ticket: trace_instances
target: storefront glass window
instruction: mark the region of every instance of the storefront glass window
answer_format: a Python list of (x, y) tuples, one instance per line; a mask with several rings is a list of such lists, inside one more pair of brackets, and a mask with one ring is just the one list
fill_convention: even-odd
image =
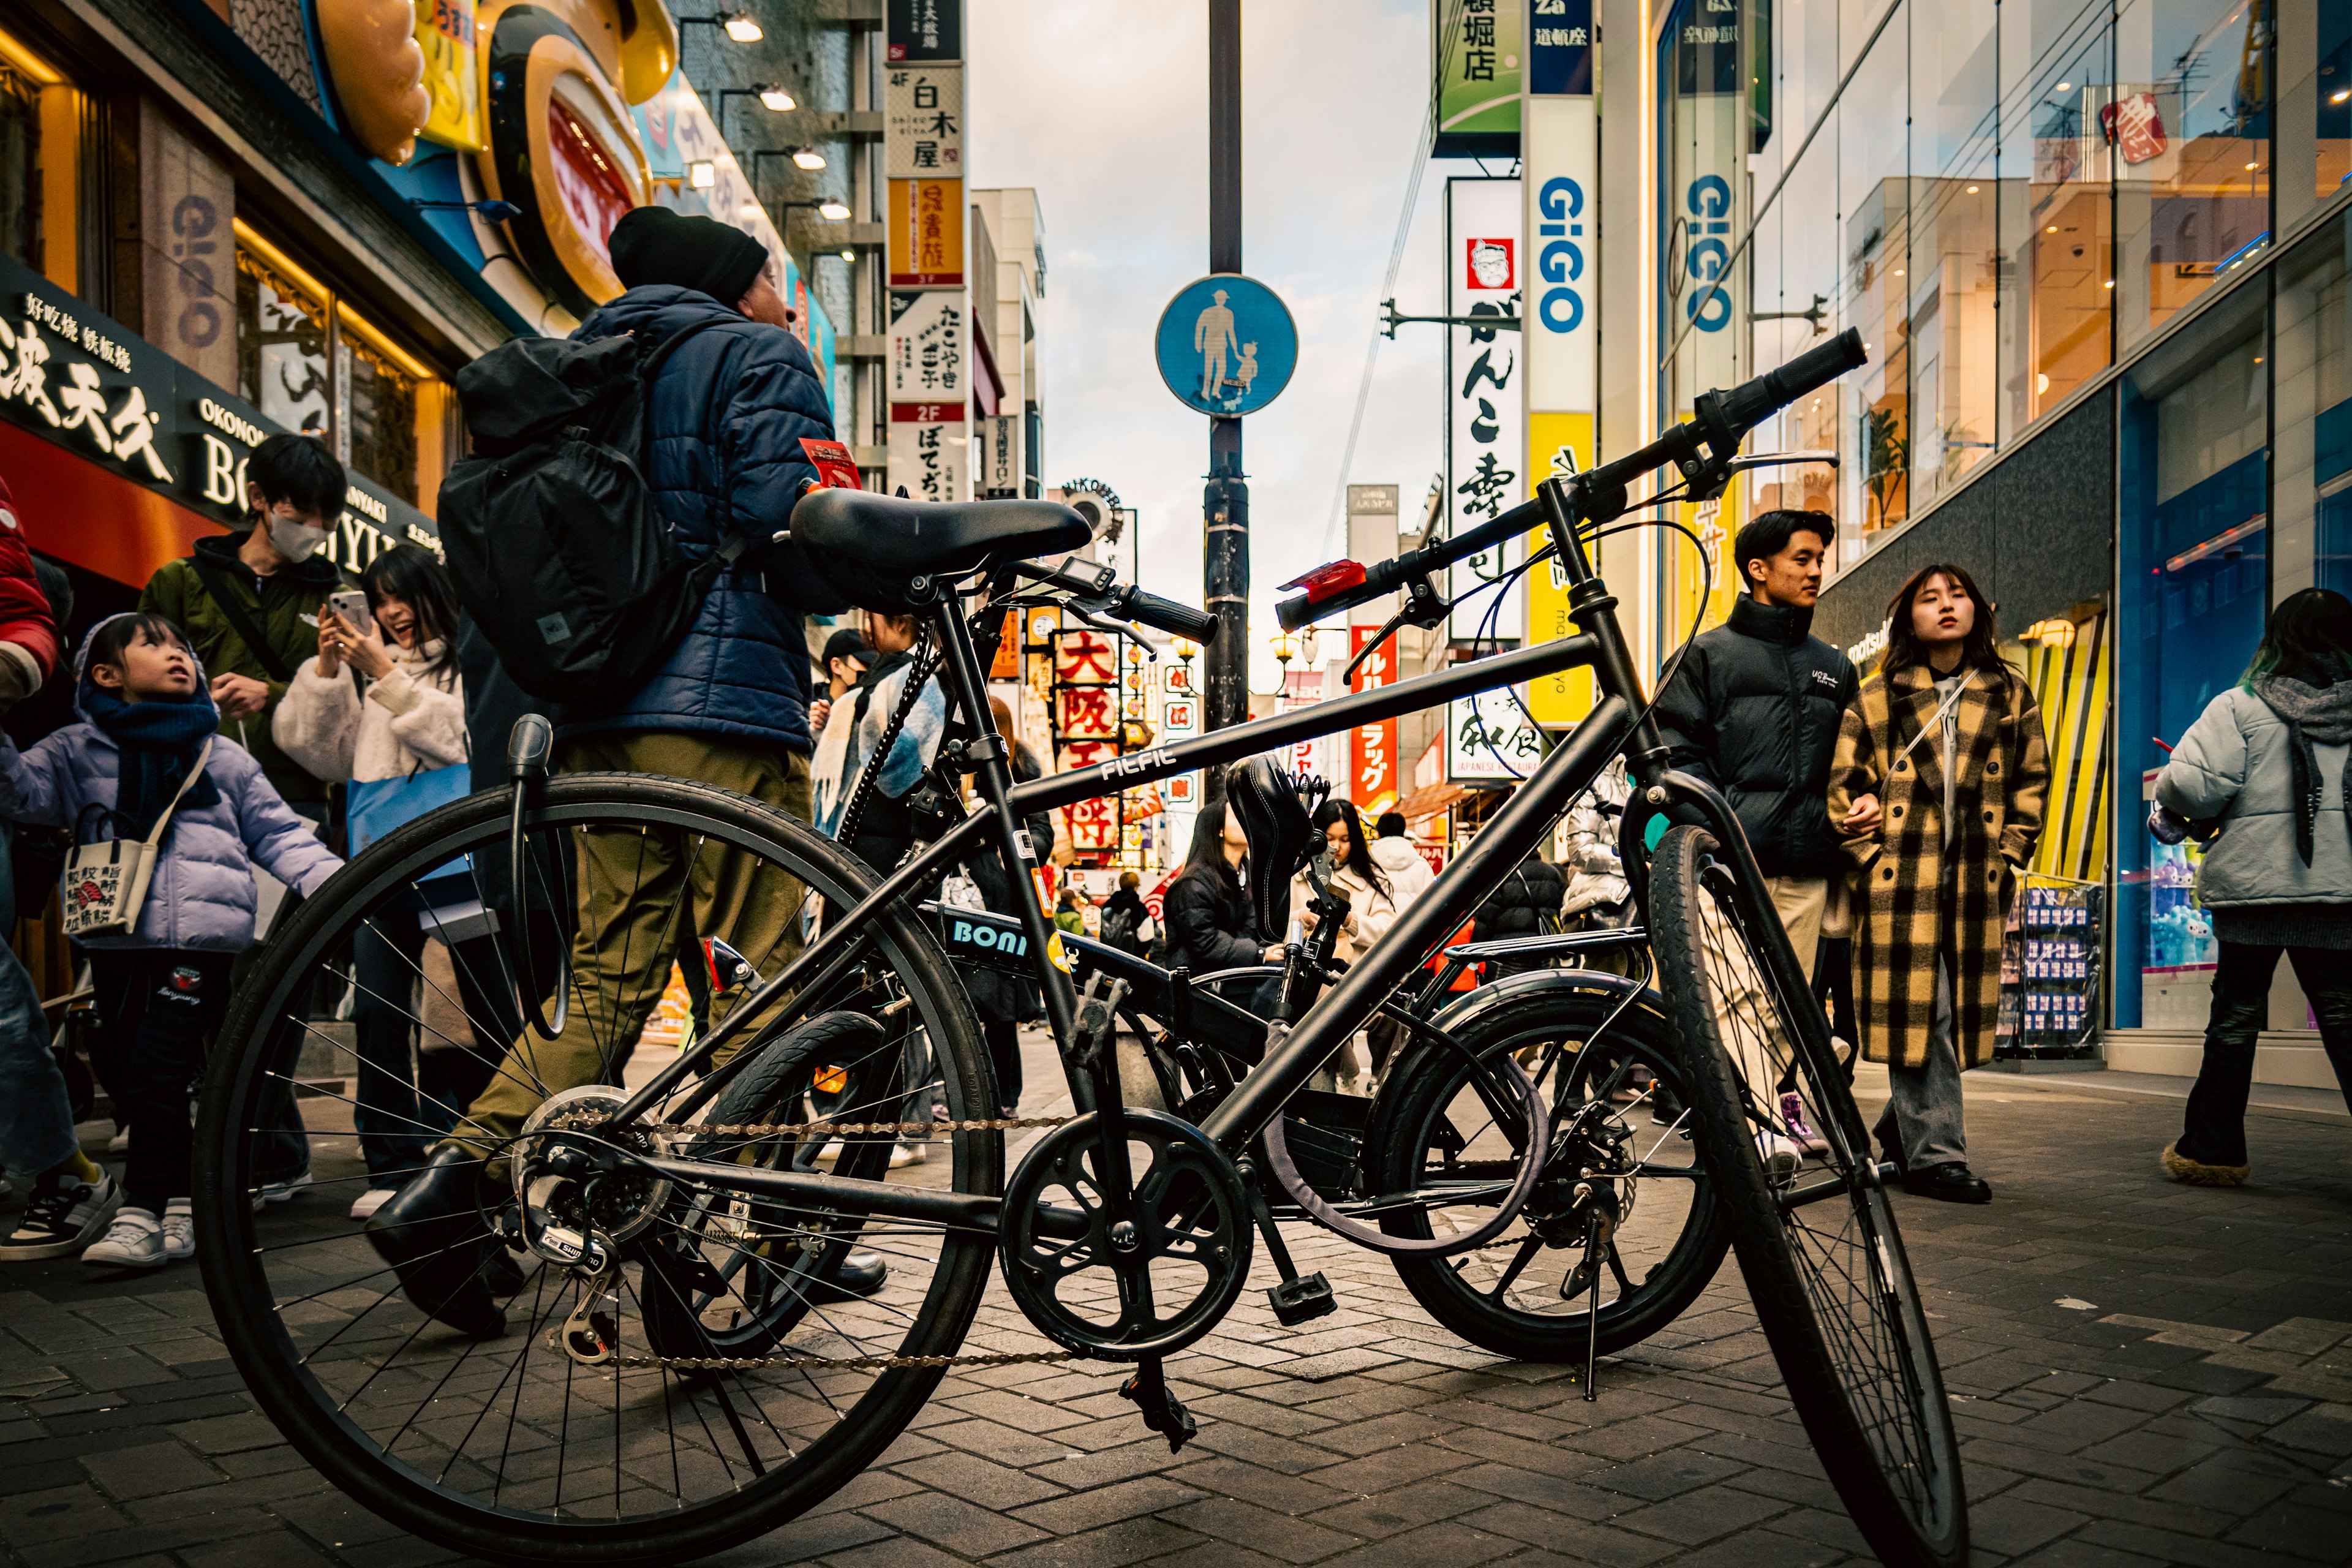
[(1914, 504), (1923, 506), (1960, 479), (1992, 450), (1995, 437), (1996, 246), (1995, 231), (1996, 8), (1989, 0), (1949, 0), (1944, 5), (1916, 7), (1911, 18), (1912, 106), (1910, 278), (1906, 294), (1911, 343), (1915, 434), (1909, 447)]
[(2117, 83), (2098, 110), (2113, 144), (2121, 306), (2119, 336), (2126, 347), (2148, 335), (2263, 247), (2270, 238), (2271, 78), (2275, 0), (2133, 0), (2118, 8), (2116, 26)]
[(0, 58), (0, 253), (37, 269), (40, 266), (40, 88), (28, 77)]
[(2158, 846), (2145, 829), (2146, 801), (2167, 743), (2176, 742), (2214, 695), (2239, 679), (2260, 639), (2269, 599), (2269, 342), (2264, 289), (2243, 289), (2186, 332), (2158, 348), (2126, 375), (2120, 405), (2119, 537), (2122, 626), (2118, 666), (2117, 904), (2115, 1023), (2123, 1027), (2202, 1028), (2214, 953), (2210, 924), (2192, 902), (2193, 851)]
[(2112, 38), (2105, 7), (2034, 2), (2002, 6), (2000, 46), (2002, 62), (2000, 169), (2000, 433), (2002, 442), (2064, 400), (2075, 388), (2110, 363), (2112, 310), (2111, 195), (2099, 112), (2112, 99)]
[[(2282, 52), (2282, 111), (2290, 104), (2300, 105), (2314, 136), (2315, 161), (2309, 194), (2315, 202), (2333, 197), (2352, 179), (2352, 6), (2336, 0), (2290, 0), (2289, 16), (2300, 28), (2308, 16), (2316, 45), (2308, 56), (2292, 48)], [(2288, 205), (2286, 188), (2282, 187), (2279, 215), (2283, 230), (2305, 205)], [(2280, 142), (2283, 151), (2294, 128), (2284, 127)]]
[(332, 442), (328, 302), (281, 275), (247, 248), (240, 247), (238, 255), (238, 395), (283, 428)]
[(392, 361), (346, 331), (337, 347), (345, 368), (345, 417), (341, 423), (342, 458), (354, 469), (415, 505), (418, 463), (418, 400), (416, 382)]
[(352, 470), (413, 504), (429, 503), (447, 461), (440, 426), (448, 403), (446, 384), (421, 374), (422, 367), (278, 251), (238, 226), (238, 394), (284, 427), (324, 440)]
[(2351, 215), (2339, 216), (2282, 259), (2276, 269), (2274, 389), (2276, 473), (2273, 501), (2275, 519), (2274, 600), (2314, 584), (2352, 595), (2352, 298)]
[(1854, 377), (1859, 418), (1847, 450), (1861, 479), (1859, 512), (1865, 550), (1871, 536), (1905, 520), (1912, 511), (1909, 481), (1913, 434), (1909, 386), (1910, 361), (1906, 302), (1910, 289), (1911, 230), (1906, 141), (1884, 132), (1895, 110), (1906, 102), (1906, 19), (1898, 15), (1855, 72), (1840, 107), (1840, 206), (1844, 215), (1840, 298), (1844, 321), (1861, 331), (1871, 362)]

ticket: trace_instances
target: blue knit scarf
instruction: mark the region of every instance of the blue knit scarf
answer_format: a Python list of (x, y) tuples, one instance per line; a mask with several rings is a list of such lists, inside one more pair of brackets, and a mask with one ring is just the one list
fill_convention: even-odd
[[(84, 708), (90, 721), (116, 742), (121, 758), (115, 814), (118, 834), (142, 839), (174, 797), (205, 743), (215, 732), (220, 720), (214, 700), (201, 687), (189, 698), (176, 701), (151, 700), (131, 703), (92, 685), (84, 691)], [(215, 805), (221, 797), (208, 773), (191, 785), (183, 804), (194, 806)]]

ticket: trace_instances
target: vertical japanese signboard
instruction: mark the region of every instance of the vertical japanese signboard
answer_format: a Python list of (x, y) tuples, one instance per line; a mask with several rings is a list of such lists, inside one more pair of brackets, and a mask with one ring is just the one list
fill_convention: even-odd
[(892, 485), (904, 486), (911, 498), (931, 501), (956, 501), (968, 498), (969, 429), (966, 416), (970, 363), (960, 290), (893, 291), (887, 370)]
[[(1055, 771), (1064, 773), (1092, 767), (1122, 754), (1122, 739), (1119, 638), (1084, 626), (1055, 632), (1052, 644)], [(1094, 863), (1119, 851), (1121, 837), (1120, 797), (1113, 795), (1073, 805), (1067, 813), (1072, 850)]]
[[(1591, 0), (1530, 0), (1523, 126), (1525, 211), (1528, 274), (1524, 281), (1523, 386), (1527, 421), (1528, 490), (1548, 477), (1589, 468), (1595, 459), (1599, 346), (1597, 268), (1599, 253), (1598, 144)], [(1557, 673), (1530, 684), (1528, 703), (1538, 724), (1570, 725), (1588, 714), (1595, 699), (1589, 669)], [(1564, 573), (1548, 562), (1527, 577), (1527, 637), (1531, 643), (1570, 636)]]
[[(1398, 719), (1391, 718), (1353, 727), (1349, 733), (1349, 771), (1345, 792), (1361, 813), (1375, 816), (1391, 808), (1401, 797)], [(1399, 679), (1396, 643), (1393, 636), (1359, 667), (1350, 680), (1351, 691), (1378, 690)], [(1380, 629), (1369, 625), (1349, 627), (1351, 661)]]
[(961, 0), (889, 0), (885, 9), (887, 57), (884, 88), (887, 273), (892, 290), (889, 342), (889, 486), (926, 500), (961, 501), (973, 495), (976, 468), (971, 401), (964, 144), (966, 86)]
[[(1449, 326), (1447, 532), (1453, 536), (1491, 521), (1526, 494), (1520, 371), (1521, 332), (1501, 326)], [(1523, 297), (1520, 181), (1456, 177), (1447, 186), (1448, 315), (1517, 319)], [(1485, 637), (1513, 642), (1522, 636), (1521, 595), (1516, 588), (1473, 594), (1479, 583), (1497, 581), (1525, 558), (1523, 542), (1513, 541), (1449, 567), (1448, 593), (1457, 602), (1447, 628), (1454, 641)]]
[(1437, 0), (1432, 5), (1435, 141), (1432, 155), (1438, 157), (1512, 157), (1518, 153), (1525, 0)]
[(886, 73), (885, 142), (887, 153), (887, 175), (892, 179), (956, 179), (963, 174), (963, 66), (953, 65), (891, 67)]

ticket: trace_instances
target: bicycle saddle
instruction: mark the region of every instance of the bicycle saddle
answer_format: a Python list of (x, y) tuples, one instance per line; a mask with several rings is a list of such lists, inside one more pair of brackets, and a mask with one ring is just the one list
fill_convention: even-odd
[(856, 489), (826, 489), (811, 491), (800, 500), (790, 517), (791, 535), (832, 588), (860, 606), (887, 613), (906, 613), (915, 607), (906, 600), (905, 581), (918, 575), (954, 574), (975, 568), (992, 554), (1023, 559), (1084, 548), (1093, 534), (1082, 514), (1059, 503), (1023, 500), (933, 503)]
[(1238, 818), (1247, 843), (1251, 882), (1250, 892), (1259, 942), (1270, 943), (1283, 942), (1288, 922), (1291, 880), (1313, 855), (1316, 836), (1310, 821), (1311, 807), (1303, 796), (1311, 795), (1318, 806), (1329, 789), (1323, 780), (1283, 773), (1269, 757), (1259, 756), (1231, 764), (1226, 777), (1228, 807)]

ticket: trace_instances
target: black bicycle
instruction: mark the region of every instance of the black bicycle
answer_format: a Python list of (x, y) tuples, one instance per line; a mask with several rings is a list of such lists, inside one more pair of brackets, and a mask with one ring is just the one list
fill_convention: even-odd
[[(1378, 1097), (1302, 1088), (1286, 1104), (1281, 1127), (1288, 1170), (1256, 1167), (1256, 1228), (1281, 1279), (1267, 1290), (1278, 1321), (1297, 1327), (1337, 1308), (1328, 1280), (1297, 1274), (1275, 1222), (1318, 1216), (1308, 1205), (1378, 1227), (1348, 1231), (1350, 1239), (1389, 1255), (1402, 1279), (1438, 1322), (1470, 1342), (1516, 1359), (1587, 1363), (1643, 1341), (1677, 1319), (1713, 1279), (1729, 1246), (1729, 1230), (1701, 1160), (1664, 998), (1638, 980), (1584, 964), (1617, 960), (1647, 974), (1646, 934), (1640, 927), (1453, 945), (1422, 980), (1381, 1005), (1407, 1034)], [(1196, 1122), (1260, 1061), (1268, 1022), (1251, 1008), (1287, 987), (1298, 991), (1295, 1011), (1346, 970), (1328, 957), (1338, 921), (1326, 919), (1284, 966), (1252, 966), (1191, 977), (1087, 937), (1062, 935), (1078, 981), (1090, 981), (1132, 1023), (1151, 1104)], [(1030, 982), (1015, 916), (929, 906), (935, 931), (959, 969), (998, 968)], [(1527, 1122), (1498, 1067), (1507, 1058), (1520, 1066), (1544, 1100), (1550, 1131), (1540, 1154), (1549, 1173), (1492, 1237), (1458, 1249), (1449, 1240), (1487, 1226), (1528, 1163)], [(1251, 866), (1280, 871), (1283, 850), (1251, 819)], [(1460, 994), (1451, 987), (1465, 969), (1506, 963), (1520, 970)], [(1277, 909), (1262, 917), (1261, 937), (1285, 930)], [(1431, 1201), (1451, 1184), (1455, 1202)]]
[[(1404, 621), (1444, 615), (1433, 572), (1539, 526), (1566, 580), (1579, 634), (1014, 788), (987, 713), (975, 628), (1034, 593), (1079, 613), (1205, 638), (1213, 622), (1082, 564), (1029, 564), (1087, 542), (1084, 521), (1044, 502), (930, 506), (834, 489), (801, 500), (792, 535), (852, 598), (915, 607), (961, 731), (941, 746), (941, 768), (975, 777), (981, 805), (882, 879), (780, 810), (696, 783), (627, 775), (548, 776), (545, 729), (518, 727), (512, 786), (451, 805), (373, 845), (286, 922), (224, 1027), (201, 1110), (197, 1182), (205, 1279), (226, 1342), (265, 1412), (339, 1486), (396, 1524), (449, 1547), (509, 1562), (649, 1563), (702, 1555), (774, 1528), (845, 1485), (908, 1425), (950, 1365), (1100, 1359), (1133, 1366), (1122, 1393), (1174, 1443), (1191, 1425), (1164, 1376), (1164, 1359), (1213, 1331), (1245, 1284), (1268, 1173), (1318, 1224), (1435, 1268), (1505, 1240), (1504, 1270), (1562, 1240), (1597, 1264), (1619, 1184), (1547, 1156), (1571, 1133), (1592, 1148), (1633, 1073), (1568, 1094), (1549, 1086), (1586, 1029), (1551, 1015), (1478, 1037), (1418, 1037), (1383, 1097), (1381, 1167), (1339, 1202), (1318, 1190), (1286, 1131), (1316, 1072), (1385, 1005), (1620, 752), (1636, 785), (1623, 826), (1671, 1020), (1647, 1068), (1681, 1076), (1699, 1152), (1795, 1405), (1864, 1534), (1886, 1562), (1953, 1565), (1965, 1555), (1965, 1504), (1940, 1377), (1877, 1163), (1734, 814), (1712, 787), (1668, 769), (1590, 543), (1628, 510), (1626, 483), (1670, 463), (1685, 498), (1719, 493), (1747, 430), (1864, 359), (1852, 332), (1752, 383), (1698, 399), (1695, 419), (1627, 458), (1560, 480), (1487, 525), (1370, 568), (1338, 563), (1282, 610), (1294, 626), (1402, 589)], [(1020, 898), (1018, 935), (1070, 1073), (1077, 1114), (1040, 1130), (1003, 1117), (965, 988), (918, 902), (948, 868), (992, 850), (1014, 887), (1029, 883), (1025, 816), (1584, 664), (1593, 667), (1600, 700), (1421, 899), (1332, 983), (1287, 964), (1278, 1011), (1230, 1084), (1204, 1080), (1165, 1110), (1126, 1102), (1113, 1023), (1121, 998), (1071, 984), (1069, 955), (1033, 896)], [(418, 1187), (357, 1230), (254, 1212), (251, 1132), (309, 1047), (396, 1078), (413, 1067), (383, 1047), (385, 1020), (492, 1065), (489, 1087), (460, 1108), (406, 1078), (427, 1132), (467, 1118)], [(706, 1027), (653, 1071), (639, 1041), (675, 974)], [(349, 1026), (312, 1021), (304, 1004), (322, 971), (352, 986), (360, 1016)], [(1802, 1121), (1819, 1139), (1793, 1173), (1757, 1147)], [(980, 1316), (992, 1262), (1020, 1315)], [(1466, 1095), (1496, 1132), (1451, 1148)], [(852, 1245), (887, 1259), (886, 1279), (848, 1267)], [(1643, 834), (1658, 812), (1675, 820), (1651, 864)], [(1004, 1134), (1035, 1132), (1007, 1177)], [(1509, 1241), (1527, 1215), (1552, 1236)]]

